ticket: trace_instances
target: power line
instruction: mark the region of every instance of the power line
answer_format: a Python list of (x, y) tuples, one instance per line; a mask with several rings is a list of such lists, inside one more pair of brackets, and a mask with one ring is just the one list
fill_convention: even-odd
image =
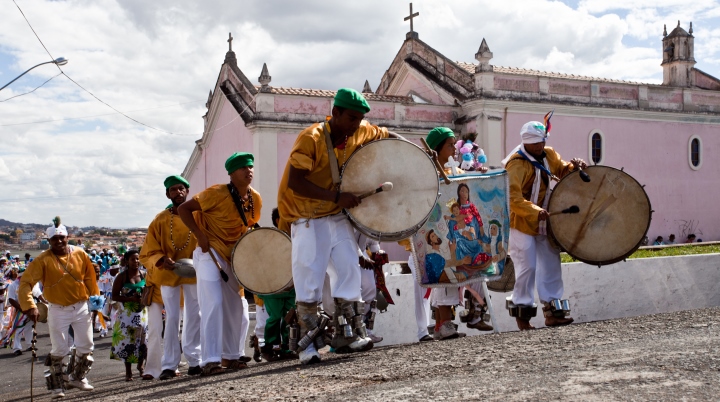
[[(80, 194), (76, 194), (53, 196), (28, 197), (9, 199), (0, 199), (0, 203), (5, 202), (34, 201), (35, 200), (50, 200), (71, 198), (80, 197), (89, 197), (106, 196), (117, 195), (117, 192), (109, 192), (107, 193), (100, 193)], [(123, 191), (123, 195), (128, 194), (145, 194), (153, 192), (156, 192), (156, 190), (138, 190), (134, 191)]]
[(45, 81), (44, 83), (30, 91), (25, 93), (16, 95), (6, 99), (0, 101), (0, 103), (3, 102), (5, 102), (14, 98), (15, 98), (32, 93), (33, 92), (43, 86), (51, 80), (63, 73), (58, 73), (58, 74)]

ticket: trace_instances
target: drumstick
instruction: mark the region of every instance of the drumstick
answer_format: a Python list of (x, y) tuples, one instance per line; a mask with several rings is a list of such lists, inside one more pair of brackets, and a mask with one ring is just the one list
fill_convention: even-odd
[(224, 282), (228, 282), (229, 279), (227, 274), (222, 268), (214, 255), (213, 250), (214, 249), (210, 248), (209, 253), (216, 266), (220, 272), (220, 274)]
[(361, 200), (372, 195), (385, 191), (391, 191), (393, 188), (393, 183), (391, 182), (386, 182), (376, 189), (362, 194), (358, 196)]
[[(436, 166), (436, 167), (446, 184), (450, 184), (452, 182), (448, 178), (445, 172), (443, 167), (438, 160), (436, 156), (432, 158)], [(421, 138), (421, 141), (427, 151), (430, 152), (432, 151), (427, 143), (424, 138)]]
[(559, 214), (571, 214), (578, 213), (580, 210), (578, 206), (574, 205), (561, 211), (558, 211), (549, 213), (549, 216), (551, 216)]
[(580, 177), (583, 182), (590, 182), (590, 180), (591, 180), (589, 176), (582, 168), (578, 167)]

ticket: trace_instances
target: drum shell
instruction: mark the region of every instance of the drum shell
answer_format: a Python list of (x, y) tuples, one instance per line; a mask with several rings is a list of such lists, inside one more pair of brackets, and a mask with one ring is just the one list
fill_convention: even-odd
[(436, 168), (431, 158), (417, 145), (398, 139), (383, 139), (363, 145), (350, 156), (342, 169), (340, 190), (358, 195), (375, 189), (387, 181), (393, 183), (393, 189), (375, 194), (365, 198), (359, 206), (344, 211), (353, 225), (362, 233), (373, 239), (385, 241), (396, 241), (404, 239), (416, 232), (428, 219), (439, 196), (439, 183)]
[(233, 248), (231, 260), (233, 274), (242, 287), (255, 294), (264, 295), (282, 293), (293, 288), (292, 269), (292, 251), (291, 238), (285, 233), (275, 228), (261, 227), (247, 232), (240, 238)]
[(591, 265), (608, 265), (625, 259), (638, 249), (650, 226), (652, 211), (650, 201), (643, 187), (631, 176), (621, 170), (605, 166), (591, 166), (584, 170), (591, 178), (590, 182), (583, 182), (577, 171), (566, 175), (553, 189), (548, 205), (548, 212), (561, 211), (573, 205), (577, 205), (581, 212), (574, 214), (559, 214), (550, 216), (548, 220), (548, 232), (552, 240), (563, 250), (576, 259)]

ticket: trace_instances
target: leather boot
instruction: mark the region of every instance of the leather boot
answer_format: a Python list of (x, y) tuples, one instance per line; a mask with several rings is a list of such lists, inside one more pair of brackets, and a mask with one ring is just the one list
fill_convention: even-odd
[(534, 330), (535, 328), (534, 326), (530, 324), (530, 319), (526, 320), (516, 317), (516, 322), (520, 331), (530, 330)]

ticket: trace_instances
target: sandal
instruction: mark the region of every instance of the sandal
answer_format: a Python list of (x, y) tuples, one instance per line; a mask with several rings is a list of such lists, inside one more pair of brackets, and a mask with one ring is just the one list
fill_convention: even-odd
[(237, 370), (244, 369), (248, 367), (246, 363), (240, 359), (242, 359), (243, 358), (236, 360), (229, 360), (223, 359), (222, 363), (225, 368), (229, 370)]
[(153, 376), (148, 374), (144, 374), (143, 376), (142, 374), (142, 380), (154, 380), (154, 377)]
[(202, 373), (200, 374), (203, 376), (208, 376), (212, 375), (221, 374), (225, 372), (225, 369), (217, 362), (210, 362), (205, 365), (202, 369)]

